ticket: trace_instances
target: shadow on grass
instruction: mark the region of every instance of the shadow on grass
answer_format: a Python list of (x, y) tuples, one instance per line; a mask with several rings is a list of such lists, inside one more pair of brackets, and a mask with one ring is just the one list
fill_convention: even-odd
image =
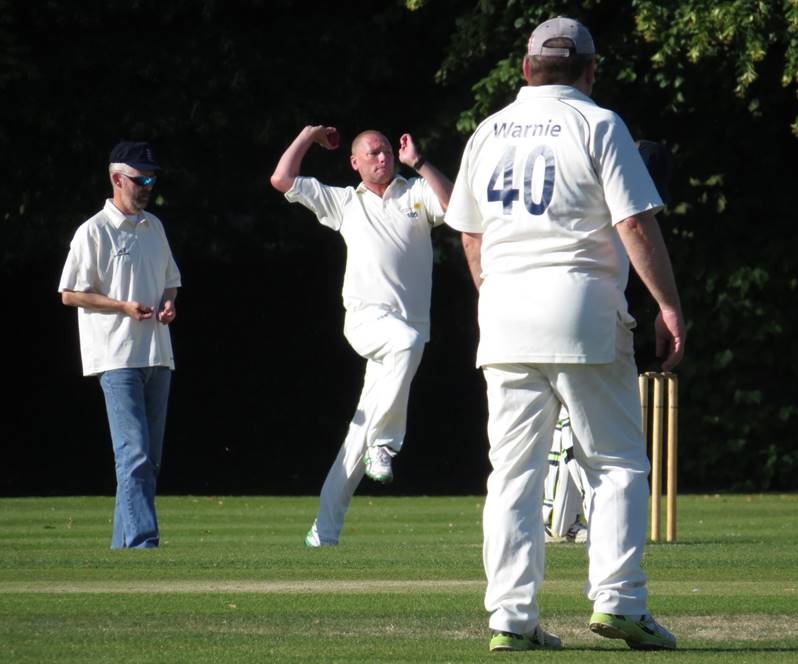
[(757, 647), (743, 646), (738, 648), (726, 647), (706, 647), (678, 648), (678, 652), (705, 652), (720, 653), (724, 652), (733, 653), (737, 652), (742, 653), (772, 653), (779, 654), (798, 653), (798, 647)]
[[(798, 653), (798, 647), (756, 647), (742, 646), (738, 648), (730, 647), (678, 647), (675, 651), (659, 650), (650, 650), (645, 652), (682, 653), (762, 653), (783, 654)], [(629, 648), (615, 648), (611, 647), (589, 646), (582, 647), (576, 646), (569, 646), (566, 644), (561, 651), (545, 651), (549, 653), (575, 651), (608, 653), (612, 652), (621, 655), (625, 654), (631, 656), (639, 657), (642, 650), (636, 650)]]

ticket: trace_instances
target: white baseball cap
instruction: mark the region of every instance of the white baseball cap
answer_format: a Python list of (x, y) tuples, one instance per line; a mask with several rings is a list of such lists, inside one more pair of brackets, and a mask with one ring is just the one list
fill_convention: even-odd
[[(548, 57), (570, 57), (580, 55), (588, 56), (596, 54), (592, 37), (587, 29), (576, 20), (564, 17), (557, 17), (546, 21), (535, 28), (530, 37), (528, 44), (528, 55)], [(544, 46), (547, 40), (561, 38), (569, 39), (574, 46), (570, 48)]]

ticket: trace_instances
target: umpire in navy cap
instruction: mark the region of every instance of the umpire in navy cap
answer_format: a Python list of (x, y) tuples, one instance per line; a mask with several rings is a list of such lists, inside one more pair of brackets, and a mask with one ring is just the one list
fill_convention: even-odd
[(160, 469), (170, 382), (174, 363), (169, 327), (176, 317), (175, 302), (181, 278), (160, 219), (146, 210), (160, 169), (149, 143), (121, 141), (110, 152), (108, 169), (113, 193), (101, 210), (76, 229), (58, 288), (65, 305), (77, 307), (83, 374), (98, 377), (104, 395), (114, 454), (117, 485), (111, 548), (153, 548), (159, 545), (160, 535), (155, 508), (156, 479)]
[(115, 145), (110, 154), (109, 163), (123, 163), (136, 169), (144, 171), (160, 171), (160, 167), (155, 159), (152, 146), (146, 142), (122, 141)]
[(157, 174), (161, 169), (155, 158), (152, 146), (146, 142), (121, 141), (114, 146), (109, 157), (109, 170), (115, 197), (120, 196), (124, 207), (137, 211), (143, 210), (148, 206), (153, 188), (157, 180)]

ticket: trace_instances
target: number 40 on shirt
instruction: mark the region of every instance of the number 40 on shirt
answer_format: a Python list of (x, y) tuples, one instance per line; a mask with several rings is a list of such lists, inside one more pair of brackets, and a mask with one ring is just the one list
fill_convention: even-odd
[[(523, 195), (523, 203), (527, 211), (534, 216), (542, 215), (548, 207), (552, 200), (556, 170), (554, 154), (549, 146), (542, 144), (534, 147), (527, 156), (523, 166), (523, 177), (520, 190), (513, 186), (515, 157), (517, 146), (508, 146), (495, 167), (487, 186), (487, 202), (501, 202), (504, 215), (512, 215), (513, 204)], [(533, 180), (542, 163), (543, 170), (539, 201), (534, 199)]]

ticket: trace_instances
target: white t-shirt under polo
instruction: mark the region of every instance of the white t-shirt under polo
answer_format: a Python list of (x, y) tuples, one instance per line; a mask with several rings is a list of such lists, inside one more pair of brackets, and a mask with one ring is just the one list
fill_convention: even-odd
[(431, 294), (432, 260), (431, 228), (442, 223), (444, 211), (428, 183), (422, 178), (406, 179), (397, 175), (381, 198), (369, 190), (361, 183), (357, 188), (328, 186), (311, 177), (297, 177), (292, 187), (284, 196), (291, 202), (298, 202), (314, 212), (321, 224), (340, 232), (347, 246), (347, 258), (342, 293), (344, 307), (350, 312), (369, 306), (388, 308), (411, 323), (428, 329)]
[(123, 314), (78, 308), (79, 334), (84, 375), (95, 375), (111, 369), (155, 366), (166, 366), (175, 369), (168, 325), (157, 322), (157, 312), (165, 289), (179, 287), (181, 283), (180, 273), (174, 261), (162, 224), (156, 216), (146, 212), (136, 223), (119, 211), (109, 198), (102, 210), (79, 227), (72, 241), (59, 286), (59, 291), (95, 292), (119, 301), (136, 301), (155, 310), (153, 318), (137, 321)]
[(480, 340), (477, 365), (504, 363), (607, 363), (614, 360), (616, 324), (633, 325), (624, 295), (629, 262), (614, 225), (631, 216), (647, 210), (658, 211), (663, 204), (624, 123), (614, 112), (598, 107), (589, 97), (570, 86), (552, 85), (521, 88), (516, 101), (482, 122), (467, 143), (445, 220), (456, 230), (482, 234), (481, 264), (483, 275), (479, 306)]

